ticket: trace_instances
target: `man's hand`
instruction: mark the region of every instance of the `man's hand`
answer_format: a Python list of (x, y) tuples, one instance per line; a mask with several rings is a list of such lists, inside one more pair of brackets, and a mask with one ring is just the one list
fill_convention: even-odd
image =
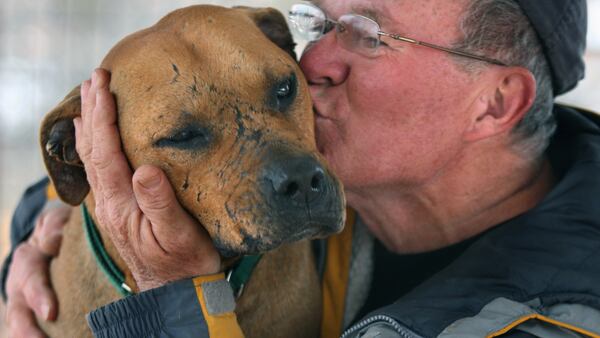
[(46, 320), (56, 320), (58, 306), (55, 295), (50, 285), (49, 272), (49, 265), (50, 259), (58, 254), (62, 238), (62, 231), (69, 218), (72, 208), (64, 204), (54, 208), (44, 210), (38, 219), (33, 233), (27, 242), (20, 244), (13, 253), (13, 260), (7, 278), (6, 290), (8, 299), (6, 320), (8, 324), (9, 337), (45, 337), (38, 327), (36, 317)]
[(84, 163), (88, 180), (96, 202), (95, 213), (101, 228), (108, 233), (120, 254), (130, 269), (140, 289), (144, 290), (160, 286), (172, 281), (193, 276), (217, 273), (220, 268), (220, 257), (205, 229), (180, 206), (165, 175), (160, 169), (150, 166), (141, 166), (133, 175), (127, 161), (122, 153), (117, 124), (115, 101), (108, 89), (110, 75), (105, 70), (97, 69), (92, 75), (92, 80), (85, 81), (81, 86), (82, 106), (81, 118), (74, 119), (76, 131), (76, 146), (80, 157)]

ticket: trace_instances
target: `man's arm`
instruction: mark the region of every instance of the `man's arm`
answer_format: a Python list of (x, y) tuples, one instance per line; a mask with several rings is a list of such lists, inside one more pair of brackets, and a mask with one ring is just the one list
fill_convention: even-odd
[(136, 337), (194, 337), (198, 338), (207, 337), (239, 338), (243, 337), (234, 313), (235, 303), (232, 290), (221, 274), (174, 282), (158, 288), (149, 290), (97, 309), (88, 315), (88, 322), (95, 336), (99, 338)]
[(58, 308), (55, 295), (50, 286), (48, 269), (50, 257), (57, 255), (62, 237), (62, 229), (70, 214), (70, 208), (61, 203), (48, 202), (48, 180), (42, 180), (28, 189), (21, 201), (14, 215), (12, 223), (12, 252), (5, 262), (2, 278), (2, 287), (7, 303), (6, 321), (11, 336), (20, 337), (44, 337), (43, 333), (38, 328), (36, 318), (46, 320), (55, 320)]

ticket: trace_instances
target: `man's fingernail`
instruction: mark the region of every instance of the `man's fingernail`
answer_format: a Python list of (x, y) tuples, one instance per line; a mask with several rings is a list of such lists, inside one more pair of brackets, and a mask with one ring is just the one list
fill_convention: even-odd
[(40, 310), (41, 311), (41, 315), (43, 319), (48, 320), (49, 318), (50, 310), (50, 306), (49, 304), (44, 302), (45, 303), (42, 303)]
[(98, 71), (94, 70), (91, 75), (91, 84), (93, 85), (97, 83), (97, 72)]
[(152, 189), (158, 186), (160, 182), (160, 176), (155, 174), (156, 175), (151, 175), (143, 177), (140, 178), (139, 182), (144, 188), (148, 189)]
[(107, 82), (105, 77), (104, 76), (100, 76), (99, 74), (101, 70), (100, 69), (96, 69), (94, 72), (95, 78), (95, 84), (96, 88), (101, 88), (105, 87)]

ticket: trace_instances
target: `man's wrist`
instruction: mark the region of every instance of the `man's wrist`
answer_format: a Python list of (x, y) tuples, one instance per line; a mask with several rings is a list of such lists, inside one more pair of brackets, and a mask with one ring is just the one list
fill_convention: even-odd
[[(165, 336), (189, 337), (185, 334), (192, 333), (194, 337), (210, 337), (239, 338), (243, 337), (234, 312), (235, 302), (231, 288), (222, 273), (186, 279), (167, 284), (158, 288), (148, 290), (102, 307), (88, 314), (88, 322), (96, 337), (118, 337), (125, 336), (136, 337), (159, 336), (164, 333)], [(145, 332), (138, 332), (141, 328)]]

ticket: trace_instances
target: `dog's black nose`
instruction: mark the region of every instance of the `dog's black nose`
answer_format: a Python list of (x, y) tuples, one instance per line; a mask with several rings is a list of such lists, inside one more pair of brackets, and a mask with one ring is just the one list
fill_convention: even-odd
[(264, 178), (268, 187), (270, 184), (272, 191), (273, 199), (282, 203), (292, 203), (304, 206), (316, 200), (323, 193), (325, 184), (325, 175), (323, 167), (312, 157), (304, 156), (289, 156), (281, 155), (268, 164), (264, 172)]
[(262, 167), (259, 175), (260, 189), (265, 202), (257, 207), (264, 211), (264, 216), (272, 237), (287, 242), (317, 236), (322, 236), (337, 232), (343, 227), (345, 205), (340, 183), (313, 154), (283, 147), (271, 147), (265, 154)]
[(294, 158), (273, 166), (270, 171), (272, 175), (268, 175), (266, 178), (272, 182), (274, 192), (280, 198), (303, 204), (312, 202), (323, 192), (324, 174), (323, 168), (314, 160), (310, 158)]

